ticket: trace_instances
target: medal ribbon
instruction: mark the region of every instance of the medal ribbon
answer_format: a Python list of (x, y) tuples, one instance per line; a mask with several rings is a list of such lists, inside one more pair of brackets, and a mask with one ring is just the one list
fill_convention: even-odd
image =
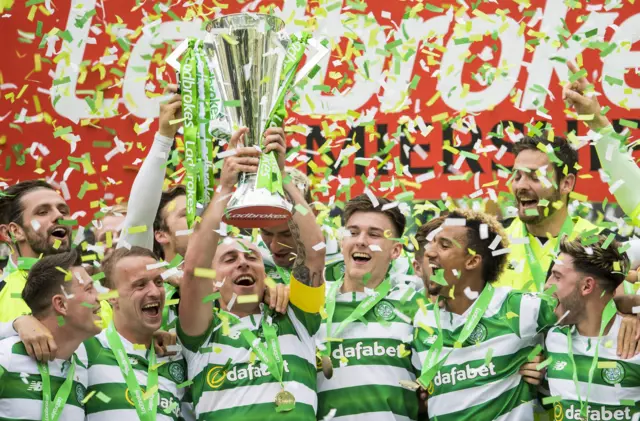
[[(283, 386), (283, 368), (284, 364), (279, 342), (276, 331), (272, 324), (267, 322), (267, 315), (263, 312), (261, 327), (265, 337), (265, 341), (260, 341), (258, 337), (248, 328), (244, 328), (240, 329), (240, 333), (260, 361), (266, 364), (272, 376)], [(233, 324), (240, 324), (240, 319), (236, 316), (221, 309), (220, 312), (226, 315)]]
[(38, 362), (37, 366), (42, 378), (42, 388), (43, 396), (42, 417), (43, 421), (57, 421), (62, 413), (64, 407), (66, 403), (72, 387), (76, 364), (72, 357), (72, 361), (66, 379), (59, 389), (53, 401), (51, 401), (51, 389), (49, 368), (47, 363)]
[(153, 339), (149, 351), (147, 382), (147, 391), (156, 389), (150, 397), (145, 400), (140, 386), (136, 378), (135, 373), (131, 366), (129, 359), (121, 340), (115, 329), (113, 322), (111, 322), (106, 331), (107, 340), (114, 353), (116, 359), (127, 385), (131, 399), (135, 407), (138, 418), (142, 421), (155, 421), (157, 409), (159, 394), (157, 389), (158, 385), (158, 374), (156, 364), (156, 358)]
[[(304, 55), (306, 45), (311, 35), (305, 32), (300, 38), (293, 35), (291, 37), (291, 41), (285, 54), (281, 79), (277, 97), (273, 108), (265, 125), (266, 128), (277, 127), (281, 127), (286, 116), (285, 99), (286, 95), (294, 82), (297, 68)], [(259, 161), (256, 184), (256, 188), (265, 188), (270, 192), (284, 195), (281, 175), (277, 160), (275, 153), (271, 153), (262, 155)], [(260, 140), (260, 146), (263, 147), (263, 137), (261, 133)]]
[[(453, 350), (450, 351), (440, 359), (443, 346), (443, 332), (440, 325), (440, 317), (439, 300), (433, 305), (433, 310), (438, 332), (435, 343), (430, 348), (422, 368), (420, 377), (417, 380), (423, 388), (427, 389), (429, 385), (437, 373), (444, 364)], [(487, 283), (480, 295), (475, 301), (459, 336), (454, 345), (454, 348), (461, 347), (474, 330), (485, 313), (492, 299), (495, 289), (491, 284)]]
[[(542, 292), (544, 290), (544, 286), (546, 282), (546, 273), (542, 268), (538, 259), (535, 255), (529, 242), (523, 245), (525, 248), (527, 261), (529, 266), (538, 292)], [(559, 250), (560, 242), (564, 236), (568, 236), (573, 232), (574, 226), (573, 219), (568, 215), (562, 226), (556, 241), (556, 245), (554, 249), (554, 255)], [(528, 238), (529, 234), (525, 224), (523, 223), (524, 236)]]
[[(332, 329), (332, 323), (335, 312), (337, 294), (344, 282), (344, 278), (334, 282), (331, 286), (326, 299), (326, 308), (327, 316), (326, 320), (327, 334), (327, 338), (337, 336), (350, 324), (354, 321), (361, 318), (385, 297), (387, 296), (391, 288), (390, 278), (387, 276), (380, 285), (374, 289), (374, 294), (368, 296), (364, 299), (359, 304), (348, 317), (343, 320), (333, 332)], [(325, 350), (321, 352), (321, 355), (330, 356), (331, 350), (331, 342), (327, 341)]]
[(580, 412), (582, 419), (587, 419), (587, 410), (590, 390), (598, 360), (599, 350), (600, 343), (606, 327), (616, 314), (617, 310), (613, 300), (610, 300), (605, 307), (603, 311), (599, 335), (596, 344), (594, 354), (588, 375), (587, 390), (586, 396), (584, 402), (581, 398), (580, 393), (580, 389), (577, 374), (577, 367), (574, 358), (572, 346), (572, 336), (574, 327), (570, 328), (567, 336), (568, 352), (570, 360), (573, 366), (573, 379), (580, 404)]

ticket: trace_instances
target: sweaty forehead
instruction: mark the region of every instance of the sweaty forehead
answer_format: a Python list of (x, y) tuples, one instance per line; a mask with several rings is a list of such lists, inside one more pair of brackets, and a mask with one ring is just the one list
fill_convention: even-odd
[(346, 222), (346, 227), (356, 227), (363, 230), (370, 229), (377, 229), (385, 231), (394, 229), (394, 226), (390, 218), (386, 214), (375, 212), (355, 212)]
[(258, 248), (253, 244), (247, 240), (240, 238), (235, 238), (233, 239), (227, 238), (219, 244), (216, 253), (216, 257), (221, 256), (231, 251), (244, 252), (251, 252), (260, 255)]
[(467, 232), (468, 228), (465, 226), (461, 226), (441, 225), (442, 229), (436, 236), (436, 238), (441, 239), (453, 240), (457, 242), (461, 247), (466, 247), (467, 241)]
[(31, 208), (44, 204), (50, 204), (55, 205), (62, 204), (66, 204), (63, 198), (57, 193), (53, 190), (45, 188), (38, 188), (22, 196), (21, 201), (22, 206), (24, 209)]
[(526, 168), (532, 170), (536, 170), (544, 166), (548, 166), (550, 169), (550, 162), (549, 158), (547, 154), (539, 150), (525, 150), (520, 152), (515, 159), (514, 166), (516, 169), (521, 168)]

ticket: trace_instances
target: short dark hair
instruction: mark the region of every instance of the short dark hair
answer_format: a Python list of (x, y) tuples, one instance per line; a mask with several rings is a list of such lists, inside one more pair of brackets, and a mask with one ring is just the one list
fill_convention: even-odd
[(565, 138), (557, 136), (553, 136), (553, 141), (549, 141), (549, 132), (545, 131), (542, 134), (533, 136), (524, 136), (520, 141), (515, 143), (512, 151), (515, 157), (525, 150), (531, 150), (545, 153), (538, 145), (543, 145), (545, 150), (549, 144), (552, 147), (554, 156), (550, 156), (550, 160), (553, 166), (558, 181), (565, 177), (565, 173), (576, 175), (578, 172), (576, 165), (578, 162), (578, 153), (569, 143)]
[[(154, 219), (153, 226), (154, 233), (157, 231), (165, 231), (169, 229), (166, 223), (166, 215), (163, 214), (166, 206), (177, 198), (177, 197), (186, 195), (186, 189), (184, 185), (177, 185), (167, 190), (162, 192), (160, 201), (157, 212)], [(164, 252), (161, 245), (156, 241), (154, 236), (154, 251), (156, 255), (164, 259)]]
[(61, 293), (61, 288), (64, 288), (66, 274), (59, 269), (67, 271), (73, 266), (82, 266), (81, 255), (75, 248), (69, 251), (46, 256), (42, 258), (32, 266), (28, 274), (26, 283), (22, 293), (22, 297), (25, 302), (30, 308), (35, 317), (42, 316), (50, 308), (52, 297)]
[(0, 224), (7, 224), (14, 222), (22, 226), (24, 225), (23, 217), (24, 207), (21, 201), (22, 197), (34, 190), (41, 189), (49, 189), (55, 191), (54, 187), (45, 181), (43, 180), (26, 180), (10, 186), (0, 193)]
[(110, 289), (116, 289), (114, 277), (115, 269), (118, 262), (123, 259), (129, 257), (150, 257), (158, 261), (158, 256), (152, 251), (146, 248), (137, 246), (133, 246), (130, 248), (123, 247), (117, 249), (103, 260), (102, 259), (101, 268), (104, 273), (103, 284), (106, 287)]
[(359, 212), (367, 212), (380, 213), (386, 215), (391, 221), (396, 231), (395, 235), (396, 239), (402, 237), (406, 224), (406, 219), (397, 205), (388, 209), (382, 210), (383, 206), (392, 203), (388, 198), (376, 197), (379, 204), (375, 207), (371, 200), (366, 194), (362, 194), (347, 202), (343, 215), (343, 224), (344, 226), (354, 213)]
[[(464, 219), (467, 236), (467, 248), (471, 250), (482, 258), (482, 278), (486, 281), (491, 283), (496, 281), (503, 272), (507, 262), (507, 254), (505, 253), (494, 256), (492, 251), (508, 248), (507, 234), (497, 218), (492, 215), (482, 212), (466, 209), (456, 209), (431, 220), (419, 228), (416, 238), (422, 251), (428, 242), (427, 238), (430, 233), (444, 224), (447, 219)], [(481, 238), (480, 229), (481, 225), (487, 225), (487, 238)], [(497, 236), (500, 236), (500, 245), (494, 249), (489, 247), (495, 240)]]
[(598, 283), (601, 288), (606, 292), (613, 293), (625, 279), (630, 266), (630, 262), (627, 254), (619, 251), (621, 244), (614, 240), (605, 248), (603, 247), (608, 237), (604, 235), (599, 235), (597, 242), (585, 247), (579, 239), (569, 241), (565, 236), (560, 243), (560, 252), (571, 256), (573, 260), (573, 265), (576, 270), (583, 274), (592, 276)]

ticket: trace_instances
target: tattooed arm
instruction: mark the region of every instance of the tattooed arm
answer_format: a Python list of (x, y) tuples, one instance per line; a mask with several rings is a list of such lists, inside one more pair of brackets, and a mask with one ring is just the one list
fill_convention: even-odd
[[(315, 216), (299, 189), (291, 182), (284, 185), (285, 190), (294, 206), (292, 219), (289, 222), (289, 227), (292, 235), (296, 243), (296, 257), (293, 265), (292, 272), (293, 276), (299, 281), (304, 284), (311, 287), (320, 287), (324, 282), (324, 272), (326, 248), (318, 246), (324, 242), (324, 237), (320, 228), (315, 221)], [(306, 212), (299, 211), (302, 207)]]

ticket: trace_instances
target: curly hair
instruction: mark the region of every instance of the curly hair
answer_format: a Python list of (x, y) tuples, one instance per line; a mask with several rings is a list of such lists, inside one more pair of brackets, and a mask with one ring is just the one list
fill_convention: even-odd
[[(432, 219), (420, 227), (416, 235), (416, 240), (419, 246), (419, 251), (423, 251), (430, 240), (430, 234), (451, 219), (464, 219), (467, 236), (467, 247), (482, 257), (482, 275), (483, 279), (489, 282), (493, 282), (498, 279), (501, 274), (504, 270), (507, 262), (507, 253), (501, 254), (494, 256), (493, 251), (499, 249), (506, 249), (509, 245), (506, 232), (498, 220), (493, 216), (483, 212), (476, 211), (469, 209), (457, 209)], [(499, 246), (491, 250), (490, 246), (495, 240), (498, 235), (500, 237)], [(481, 231), (487, 226), (487, 235), (484, 239)]]

